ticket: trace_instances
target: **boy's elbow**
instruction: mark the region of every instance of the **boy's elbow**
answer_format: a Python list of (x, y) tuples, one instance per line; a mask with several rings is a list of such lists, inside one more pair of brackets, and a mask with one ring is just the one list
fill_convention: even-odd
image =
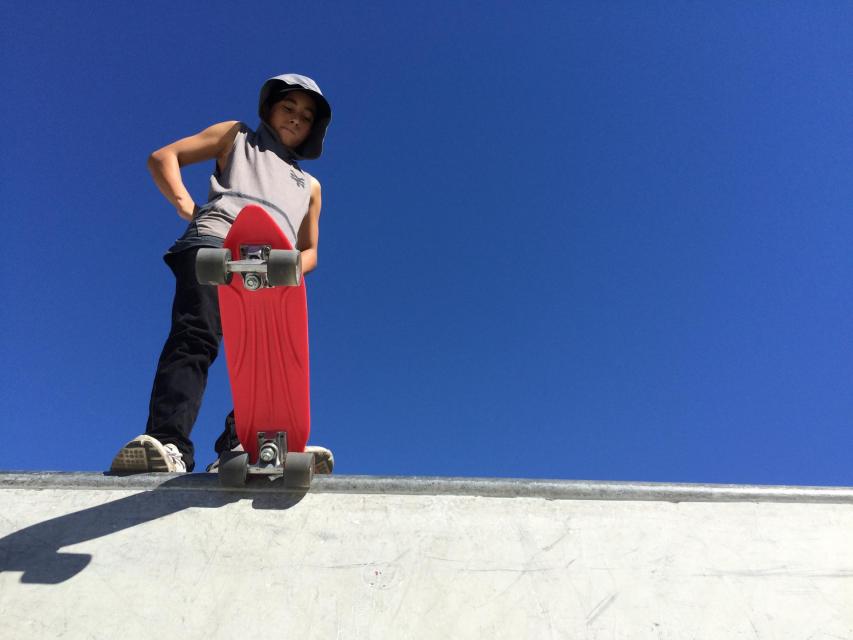
[(147, 163), (149, 170), (154, 170), (154, 169), (162, 166), (165, 162), (167, 158), (168, 153), (169, 152), (162, 148), (151, 153), (148, 158)]
[(159, 150), (151, 153), (148, 157), (147, 162), (147, 166), (150, 172), (161, 164), (162, 160), (159, 154)]

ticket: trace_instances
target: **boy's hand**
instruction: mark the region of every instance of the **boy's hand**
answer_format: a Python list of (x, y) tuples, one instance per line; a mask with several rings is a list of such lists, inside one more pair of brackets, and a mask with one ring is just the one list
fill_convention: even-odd
[(152, 153), (148, 159), (148, 168), (156, 184), (165, 197), (175, 206), (178, 216), (187, 221), (191, 221), (198, 210), (182, 181), (180, 167), (215, 158), (221, 169), (221, 162), (229, 153), (241, 125), (236, 121), (228, 121), (214, 125), (195, 135), (177, 141)]
[(198, 206), (195, 203), (191, 202), (187, 204), (179, 203), (176, 208), (178, 216), (184, 220), (189, 222), (194, 218), (198, 210)]

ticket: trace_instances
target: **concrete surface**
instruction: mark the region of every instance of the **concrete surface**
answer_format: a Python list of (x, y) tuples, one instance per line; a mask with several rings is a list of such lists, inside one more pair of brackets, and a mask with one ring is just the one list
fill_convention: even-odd
[(213, 475), (144, 475), (119, 478), (94, 474), (0, 473), (0, 638), (140, 638), (163, 637), (454, 638), (589, 638), (594, 639), (853, 638), (853, 489), (469, 479), (333, 477), (320, 479), (308, 494), (291, 494), (266, 481), (246, 491), (222, 491)]

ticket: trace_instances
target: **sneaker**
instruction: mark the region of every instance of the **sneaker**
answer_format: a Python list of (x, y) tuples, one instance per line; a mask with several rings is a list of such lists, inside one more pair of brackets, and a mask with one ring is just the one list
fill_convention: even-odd
[[(218, 473), (219, 461), (218, 456), (213, 462), (206, 467), (206, 472), (211, 473)], [(239, 444), (230, 450), (238, 452), (244, 451), (243, 446)]]
[(329, 449), (319, 446), (314, 445), (305, 447), (305, 452), (314, 454), (314, 474), (331, 474), (334, 466), (334, 458), (332, 453)]
[(121, 448), (113, 460), (110, 468), (110, 472), (125, 473), (162, 472), (186, 472), (186, 465), (182, 459), (182, 454), (175, 445), (171, 443), (164, 445), (154, 438), (146, 435), (140, 435)]

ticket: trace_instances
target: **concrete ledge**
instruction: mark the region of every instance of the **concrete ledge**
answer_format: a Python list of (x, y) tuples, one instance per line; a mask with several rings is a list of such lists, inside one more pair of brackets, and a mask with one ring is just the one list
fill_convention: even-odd
[(561, 638), (656, 640), (671, 638), (751, 640), (758, 638), (853, 638), (850, 598), (853, 575), (853, 488), (790, 487), (507, 479), (339, 476), (319, 477), (309, 493), (288, 492), (266, 480), (239, 491), (223, 490), (214, 474), (150, 474), (120, 477), (91, 473), (0, 473), (0, 616), (3, 638), (83, 637), (95, 640), (149, 640), (153, 629), (176, 628), (187, 639), (282, 636), (332, 638), (480, 639)]
[[(834, 487), (626, 482), (527, 479), (357, 476), (335, 475), (315, 478), (310, 493), (422, 495), (456, 495), (505, 498), (520, 497), (553, 500), (594, 500), (692, 502), (764, 502), (853, 504), (853, 487)], [(289, 492), (279, 483), (257, 478), (245, 489), (237, 490), (221, 488), (216, 474), (140, 474), (120, 476), (87, 472), (0, 472), (0, 489), (109, 490), (138, 491), (165, 490), (253, 493), (264, 492)]]

